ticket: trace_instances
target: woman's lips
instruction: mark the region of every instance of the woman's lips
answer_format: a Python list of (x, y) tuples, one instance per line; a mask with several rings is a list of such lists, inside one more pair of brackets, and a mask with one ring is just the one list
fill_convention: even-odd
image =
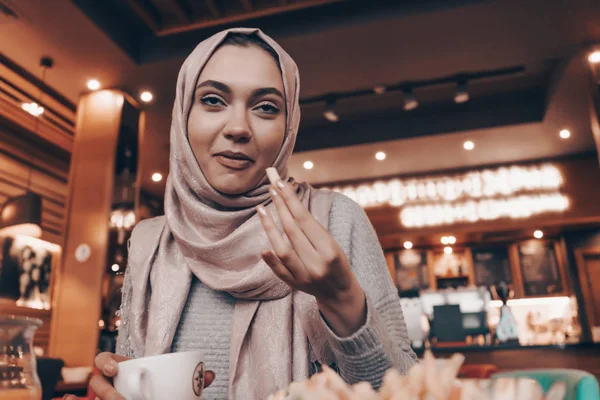
[(249, 168), (253, 163), (253, 161), (247, 159), (237, 158), (228, 157), (223, 155), (216, 155), (215, 157), (218, 163), (228, 168), (236, 170), (241, 170)]

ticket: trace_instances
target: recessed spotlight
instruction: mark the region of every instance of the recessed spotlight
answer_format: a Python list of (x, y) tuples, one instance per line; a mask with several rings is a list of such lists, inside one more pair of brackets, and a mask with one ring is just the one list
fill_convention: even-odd
[(600, 51), (597, 50), (589, 54), (588, 59), (588, 60), (590, 63), (595, 64), (600, 63)]
[(113, 264), (111, 268), (112, 271), (115, 272), (119, 271), (120, 267), (118, 264)]
[(386, 153), (381, 151), (376, 153), (375, 158), (380, 161), (382, 161), (386, 159)]
[(148, 91), (145, 91), (141, 93), (140, 98), (142, 101), (147, 103), (153, 100), (153, 95), (152, 93)]
[(105, 326), (105, 324), (104, 320), (99, 320), (98, 325), (100, 328), (104, 328)]
[(449, 236), (447, 237), (448, 243), (449, 244), (455, 244), (456, 242), (456, 238), (453, 236)]
[(101, 85), (99, 81), (95, 79), (90, 79), (89, 81), (88, 79), (87, 85), (88, 89), (93, 91), (99, 89)]
[(543, 235), (543, 231), (539, 230), (537, 230), (534, 232), (534, 236), (536, 239), (540, 239), (543, 238), (544, 234)]
[(447, 236), (443, 236), (441, 239), (441, 243), (445, 245), (451, 244), (449, 242), (449, 238)]
[(408, 241), (404, 242), (404, 248), (408, 250), (412, 249), (413, 247), (413, 243), (411, 241)]
[(470, 151), (474, 149), (475, 147), (475, 143), (469, 140), (463, 143), (463, 148), (468, 151)]
[(571, 132), (567, 129), (562, 129), (559, 134), (561, 139), (566, 139), (570, 138), (571, 134)]
[(162, 174), (160, 173), (154, 173), (152, 176), (152, 180), (155, 182), (160, 182), (163, 178)]
[(314, 165), (315, 164), (311, 161), (305, 161), (303, 164), (304, 169), (309, 170), (313, 169)]
[(449, 255), (453, 253), (453, 251), (452, 247), (448, 246), (447, 245), (444, 249), (444, 253), (448, 255)]

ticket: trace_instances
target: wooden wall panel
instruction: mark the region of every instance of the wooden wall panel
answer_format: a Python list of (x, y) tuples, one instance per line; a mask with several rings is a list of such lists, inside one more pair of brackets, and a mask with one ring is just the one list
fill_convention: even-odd
[[(0, 114), (0, 207), (12, 196), (17, 196), (25, 193), (28, 189), (42, 196), (42, 235), (41, 239), (63, 247), (64, 237), (70, 155), (60, 152), (54, 152), (55, 148), (49, 144), (45, 146), (31, 141), (13, 126), (5, 124)], [(52, 310), (37, 310), (21, 307), (17, 307), (14, 301), (6, 299), (0, 299), (0, 314), (12, 314), (33, 317), (41, 319), (43, 324), (35, 334), (35, 346), (42, 348), (45, 354), (49, 353), (50, 338), (52, 327), (51, 323), (53, 315)], [(56, 282), (61, 262), (59, 256), (53, 265), (53, 274), (52, 281)], [(53, 297), (57, 293), (53, 291)]]

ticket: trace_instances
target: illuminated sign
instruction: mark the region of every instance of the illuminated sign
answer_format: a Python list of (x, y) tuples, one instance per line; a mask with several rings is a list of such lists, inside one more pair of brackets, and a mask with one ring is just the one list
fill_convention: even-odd
[(390, 206), (402, 208), (400, 215), (401, 223), (407, 227), (421, 227), (467, 223), (504, 218), (525, 218), (548, 212), (564, 212), (569, 206), (569, 199), (559, 191), (563, 184), (563, 179), (559, 169), (549, 163), (542, 165), (502, 167), (495, 169), (488, 169), (452, 176), (440, 176), (406, 179), (395, 179), (354, 186), (331, 188), (351, 198), (364, 208)]

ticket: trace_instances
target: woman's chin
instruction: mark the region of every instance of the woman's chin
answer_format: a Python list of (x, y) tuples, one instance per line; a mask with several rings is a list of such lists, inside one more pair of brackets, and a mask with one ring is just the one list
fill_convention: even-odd
[(213, 188), (222, 193), (226, 195), (233, 196), (241, 195), (250, 191), (255, 187), (254, 178), (248, 179), (243, 176), (227, 176), (219, 179), (215, 179), (215, 182), (209, 182)]

